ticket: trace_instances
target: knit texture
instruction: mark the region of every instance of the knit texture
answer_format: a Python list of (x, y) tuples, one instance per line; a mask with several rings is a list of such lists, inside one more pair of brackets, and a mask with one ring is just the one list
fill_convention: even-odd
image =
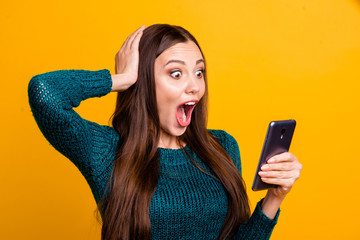
[[(55, 149), (72, 161), (85, 178), (90, 187), (97, 204), (100, 200), (110, 176), (119, 139), (118, 133), (111, 126), (101, 125), (84, 119), (72, 109), (78, 107), (83, 100), (94, 97), (101, 97), (111, 92), (112, 84), (110, 70), (104, 69), (99, 71), (77, 70), (59, 70), (36, 75), (30, 81), (28, 87), (29, 102), (34, 118), (44, 136)], [(227, 198), (223, 187), (220, 182), (202, 172), (192, 164), (189, 158), (183, 153), (183, 149), (174, 149), (158, 148), (160, 165), (160, 175), (157, 188), (150, 202), (151, 239), (217, 239), (226, 216), (227, 210)], [(280, 209), (273, 220), (269, 219), (261, 210), (261, 200), (257, 205), (249, 221), (240, 225), (237, 235), (231, 239), (269, 239), (279, 216)], [(238, 145), (235, 139), (223, 130), (209, 130), (229, 154), (241, 174), (241, 161)], [(187, 145), (185, 149), (197, 163), (210, 173), (212, 172)]]

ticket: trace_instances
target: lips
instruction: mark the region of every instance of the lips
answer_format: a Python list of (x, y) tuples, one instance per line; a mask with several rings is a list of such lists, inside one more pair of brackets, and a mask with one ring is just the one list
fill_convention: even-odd
[(191, 115), (193, 110), (198, 102), (198, 100), (189, 100), (191, 101), (187, 101), (181, 104), (177, 107), (176, 116), (179, 125), (185, 127), (189, 125), (191, 121)]

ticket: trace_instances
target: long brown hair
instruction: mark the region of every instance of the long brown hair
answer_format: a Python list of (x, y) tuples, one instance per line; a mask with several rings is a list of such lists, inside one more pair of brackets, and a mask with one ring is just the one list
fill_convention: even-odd
[[(155, 59), (165, 50), (179, 42), (193, 41), (199, 48), (204, 60), (204, 56), (197, 41), (188, 31), (181, 27), (167, 24), (156, 24), (145, 28), (139, 44), (139, 66), (137, 82), (125, 91), (118, 93), (115, 111), (113, 115), (112, 125), (119, 134), (119, 142), (111, 176), (104, 194), (98, 204), (98, 210), (102, 213), (103, 219), (101, 238), (107, 240), (127, 239), (149, 239), (151, 235), (151, 227), (149, 215), (150, 201), (156, 189), (159, 176), (159, 164), (158, 147), (160, 132), (160, 124), (156, 102), (154, 67)], [(240, 224), (248, 220), (250, 215), (250, 210), (244, 182), (229, 155), (216, 139), (206, 128), (207, 124), (207, 105), (208, 93), (206, 71), (206, 67), (204, 71), (205, 87), (205, 94), (192, 113), (192, 120), (185, 133), (178, 138), (179, 143), (184, 141), (215, 174), (215, 178), (221, 182), (227, 195), (228, 209), (225, 221), (222, 227), (219, 239), (227, 239), (235, 234)], [(200, 170), (205, 171), (193, 161), (192, 161)]]

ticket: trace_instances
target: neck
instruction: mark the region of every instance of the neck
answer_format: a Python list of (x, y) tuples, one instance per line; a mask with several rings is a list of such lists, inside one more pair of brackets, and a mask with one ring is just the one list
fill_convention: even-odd
[(178, 137), (173, 135), (171, 135), (167, 133), (161, 129), (160, 136), (159, 145), (157, 146), (163, 148), (178, 149), (185, 146), (185, 143), (183, 142), (182, 141), (179, 145)]

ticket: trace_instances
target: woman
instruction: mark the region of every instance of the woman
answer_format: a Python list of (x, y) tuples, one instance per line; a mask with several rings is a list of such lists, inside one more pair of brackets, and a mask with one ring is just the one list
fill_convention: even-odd
[[(260, 174), (264, 182), (280, 185), (276, 188), (268, 190), (266, 197), (259, 202), (251, 216), (246, 190), (241, 174), (241, 163), (238, 145), (235, 139), (223, 130), (206, 130), (207, 99), (206, 61), (198, 43), (190, 33), (181, 27), (164, 24), (156, 24), (146, 28), (142, 26), (128, 37), (115, 57), (115, 75), (111, 75), (107, 69), (97, 71), (75, 70), (60, 70), (34, 76), (29, 83), (29, 101), (34, 117), (46, 139), (60, 152), (67, 157), (77, 166), (88, 182), (93, 193), (103, 220), (102, 239), (269, 239), (279, 214), (279, 206), (299, 175), (302, 166), (291, 153), (280, 154), (272, 158)], [(72, 109), (88, 98), (104, 96), (112, 91), (118, 92), (116, 107), (112, 123), (113, 127), (99, 125), (82, 118)]]

